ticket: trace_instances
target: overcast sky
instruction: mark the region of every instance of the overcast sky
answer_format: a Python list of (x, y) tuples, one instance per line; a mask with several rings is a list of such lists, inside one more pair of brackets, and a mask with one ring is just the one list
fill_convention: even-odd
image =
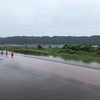
[(100, 0), (0, 0), (0, 37), (15, 36), (83, 36), (100, 35)]

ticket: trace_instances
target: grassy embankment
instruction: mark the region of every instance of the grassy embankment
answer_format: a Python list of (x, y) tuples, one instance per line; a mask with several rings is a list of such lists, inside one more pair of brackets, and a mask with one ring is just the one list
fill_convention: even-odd
[(33, 49), (35, 48), (29, 47), (12, 47), (6, 46), (0, 47), (0, 50), (7, 50), (12, 51), (12, 50), (17, 53), (27, 54), (34, 55), (42, 55), (46, 56), (51, 55), (61, 57), (65, 59), (71, 59), (78, 60), (89, 61), (93, 61), (100, 62), (100, 51), (97, 47), (96, 49), (94, 48), (88, 47), (90, 46), (84, 47), (86, 46), (82, 47), (83, 46), (79, 47), (70, 45), (65, 45), (65, 47), (61, 48), (47, 48), (45, 49), (40, 46), (40, 47)]

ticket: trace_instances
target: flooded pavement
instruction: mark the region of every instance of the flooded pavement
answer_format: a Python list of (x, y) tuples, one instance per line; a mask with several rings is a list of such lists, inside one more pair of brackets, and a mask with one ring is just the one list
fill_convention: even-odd
[(79, 60), (65, 59), (60, 57), (48, 56), (38, 56), (28, 55), (24, 55), (22, 56), (29, 57), (39, 59), (47, 60), (56, 62), (63, 63), (67, 64), (76, 65), (80, 67), (86, 67), (95, 69), (99, 69), (100, 71), (100, 63), (96, 62), (83, 61)]
[(4, 56), (0, 57), (4, 60), (0, 60), (0, 100), (100, 100), (100, 70), (93, 69), (76, 66), (72, 65), (55, 62), (39, 59), (32, 58), (30, 57), (26, 57), (22, 55), (15, 54), (14, 58), (12, 59), (10, 55), (6, 57), (7, 56)]

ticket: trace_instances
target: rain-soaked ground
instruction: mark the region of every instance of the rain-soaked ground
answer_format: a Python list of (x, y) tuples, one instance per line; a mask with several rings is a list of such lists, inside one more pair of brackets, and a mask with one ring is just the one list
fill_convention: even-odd
[(3, 60), (0, 60), (0, 100), (100, 100), (100, 70), (83, 67), (75, 66), (76, 65), (65, 64), (57, 62), (53, 62), (48, 60), (38, 59), (30, 57), (25, 57), (27, 56), (15, 54), (13, 60), (9, 54), (7, 57), (4, 55), (0, 56), (0, 58)]

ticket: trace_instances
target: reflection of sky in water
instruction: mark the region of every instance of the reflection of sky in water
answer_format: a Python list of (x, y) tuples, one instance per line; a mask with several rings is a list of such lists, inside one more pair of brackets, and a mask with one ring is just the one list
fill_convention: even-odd
[[(53, 57), (53, 56), (33, 56), (33, 55), (24, 55), (24, 54), (18, 54), (18, 55), (21, 55), (22, 56), (23, 55), (23, 56), (31, 57), (31, 58), (37, 58), (37, 59), (40, 58), (40, 59), (51, 60), (51, 61), (56, 61), (61, 63), (67, 63), (67, 64), (79, 65), (79, 66), (90, 67), (90, 68), (96, 68), (96, 69), (100, 69), (100, 63), (97, 63), (97, 62), (85, 62), (80, 60), (68, 60), (68, 59), (64, 59), (60, 57)], [(1, 54), (1, 52), (0, 52), (0, 55), (1, 55), (0, 61), (2, 59), (2, 57), (5, 57), (6, 56), (6, 51), (3, 52), (3, 54)], [(11, 54), (11, 52), (8, 52), (8, 56), (7, 57), (10, 57), (11, 55), (10, 54)], [(17, 54), (17, 53), (16, 53)]]
[(39, 58), (48, 60), (55, 61), (63, 63), (72, 64), (81, 66), (93, 68), (100, 69), (100, 63), (94, 62), (86, 62), (79, 60), (67, 60), (69, 59), (66, 60), (60, 57), (46, 56), (36, 56), (28, 55), (24, 55), (24, 56), (36, 58)]

